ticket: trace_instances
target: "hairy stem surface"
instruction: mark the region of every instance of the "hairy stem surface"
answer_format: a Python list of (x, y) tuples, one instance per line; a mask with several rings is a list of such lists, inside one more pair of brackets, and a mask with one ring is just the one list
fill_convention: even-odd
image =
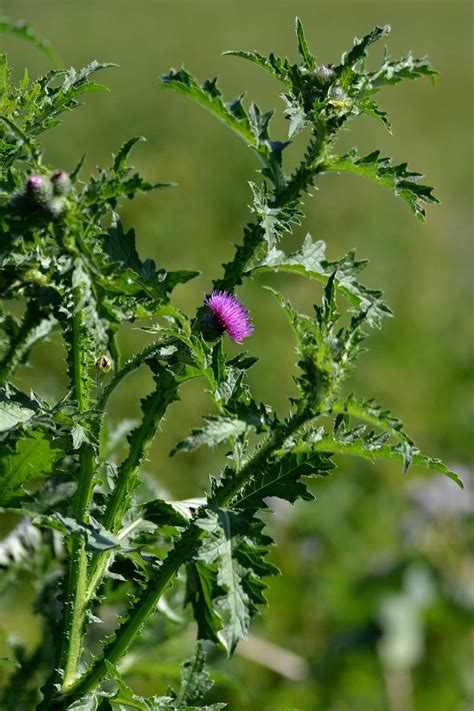
[[(47, 709), (54, 690), (54, 685), (60, 683), (64, 691), (72, 684), (82, 652), (83, 642), (84, 615), (86, 610), (85, 599), (88, 560), (85, 541), (81, 533), (73, 533), (69, 540), (70, 554), (63, 592), (63, 607), (61, 629), (56, 667), (43, 690), (44, 699), (39, 709)], [(72, 392), (79, 414), (87, 415), (86, 371), (87, 367), (86, 355), (82, 343), (84, 324), (84, 315), (80, 305), (81, 301), (80, 287), (75, 287), (74, 292), (74, 311), (71, 326), (64, 332), (70, 348), (70, 372)], [(72, 504), (74, 514), (80, 522), (87, 520), (87, 508), (92, 495), (95, 464), (94, 450), (88, 442), (84, 442), (79, 448), (79, 461), (78, 486)], [(57, 669), (64, 669), (64, 675), (61, 680), (58, 676)], [(86, 426), (86, 416), (82, 426)]]

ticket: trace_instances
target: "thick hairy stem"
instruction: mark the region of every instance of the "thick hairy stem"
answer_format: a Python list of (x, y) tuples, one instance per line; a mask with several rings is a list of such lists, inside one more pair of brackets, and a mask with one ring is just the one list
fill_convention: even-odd
[(276, 193), (274, 202), (276, 207), (279, 207), (297, 200), (303, 192), (307, 192), (310, 188), (318, 174), (322, 172), (320, 164), (330, 144), (330, 137), (325, 126), (321, 123), (318, 127), (313, 129), (305, 153), (304, 157), (283, 189)]
[(168, 402), (165, 398), (163, 392), (158, 388), (147, 402), (147, 408), (140, 426), (132, 441), (128, 457), (120, 468), (114, 490), (111, 496), (103, 518), (103, 524), (106, 529), (116, 532), (121, 526), (123, 516), (129, 505), (128, 492), (133, 488), (139, 470), (148, 452), (155, 434)]
[[(146, 620), (155, 610), (162, 595), (171, 583), (182, 564), (190, 560), (193, 556), (204, 532), (192, 523), (169, 552), (155, 576), (149, 580), (146, 589), (129, 612), (126, 621), (120, 625), (111, 641), (106, 647), (101, 658), (59, 699), (51, 706), (51, 710), (63, 711), (73, 701), (97, 687), (107, 674), (106, 660), (115, 664), (125, 653)], [(208, 504), (219, 506), (226, 506), (250, 479), (258, 468), (263, 465), (282, 444), (285, 440), (305, 423), (310, 416), (307, 410), (303, 410), (293, 416), (286, 427), (273, 433), (251, 459), (247, 461), (236, 475), (218, 488), (209, 503), (197, 512), (196, 517), (202, 516)]]
[[(329, 145), (330, 137), (325, 127), (321, 125), (318, 130), (313, 130), (303, 158), (292, 176), (282, 184), (274, 183), (273, 197), (271, 207), (279, 208), (298, 200), (302, 194), (309, 189), (315, 178), (322, 170), (319, 165)], [(243, 278), (249, 273), (249, 268), (265, 239), (265, 232), (260, 223), (248, 223), (244, 230), (243, 244), (238, 246), (234, 259), (224, 265), (224, 275), (213, 283), (215, 289), (233, 291), (235, 287), (242, 283)]]
[[(166, 409), (168, 402), (164, 397), (162, 391), (158, 389), (152, 396), (137, 434), (133, 439), (128, 457), (119, 469), (117, 482), (106, 509), (103, 520), (103, 524), (105, 528), (115, 533), (121, 527), (123, 518), (129, 504), (129, 493), (134, 487), (135, 480), (153, 439), (161, 419)], [(86, 602), (90, 601), (102, 579), (110, 557), (110, 551), (104, 551), (94, 557), (91, 563), (90, 572), (86, 589), (84, 594)]]
[[(82, 652), (84, 617), (86, 606), (85, 594), (87, 579), (87, 566), (88, 562), (84, 538), (79, 534), (72, 536), (70, 563), (68, 573), (64, 618), (65, 622), (65, 634), (60, 657), (60, 665), (64, 670), (63, 688), (67, 688), (73, 681)], [(89, 444), (83, 444), (79, 453), (80, 465), (79, 484), (73, 504), (74, 512), (79, 519), (83, 519), (92, 494), (94, 466), (94, 454), (92, 448)]]
[(64, 670), (62, 687), (65, 691), (73, 681), (82, 651), (84, 615), (85, 611), (84, 598), (87, 576), (87, 557), (84, 540), (77, 535), (72, 537), (70, 557), (64, 599), (64, 622), (60, 655), (60, 668)]
[[(116, 534), (119, 530), (128, 507), (130, 495), (135, 487), (138, 473), (148, 452), (157, 430), (169, 404), (176, 399), (179, 386), (183, 381), (178, 382), (171, 375), (168, 381), (158, 379), (156, 391), (149, 397), (143, 419), (138, 429), (134, 431), (128, 456), (119, 469), (116, 485), (109, 499), (102, 522), (105, 528)], [(91, 563), (85, 595), (85, 603), (90, 602), (105, 572), (111, 556), (110, 550), (95, 555)], [(156, 349), (158, 344), (151, 344), (149, 350), (150, 356)], [(127, 368), (127, 363), (122, 370)], [(163, 346), (162, 342), (159, 347)]]
[[(50, 700), (54, 695), (54, 686), (60, 682), (64, 691), (73, 682), (82, 653), (84, 618), (86, 608), (85, 597), (88, 559), (83, 537), (79, 534), (74, 534), (70, 537), (68, 568), (65, 579), (63, 593), (63, 609), (56, 667), (43, 689), (44, 699), (39, 709), (49, 709)], [(87, 367), (86, 356), (82, 342), (84, 325), (83, 320), (84, 316), (80, 304), (80, 287), (75, 287), (74, 292), (74, 310), (71, 325), (66, 334), (70, 349), (70, 374), (73, 398), (76, 402), (79, 413), (86, 415), (87, 411), (86, 372)], [(87, 508), (92, 495), (95, 464), (94, 450), (88, 442), (81, 444), (79, 452), (78, 486), (72, 504), (74, 514), (80, 521), (87, 518)]]

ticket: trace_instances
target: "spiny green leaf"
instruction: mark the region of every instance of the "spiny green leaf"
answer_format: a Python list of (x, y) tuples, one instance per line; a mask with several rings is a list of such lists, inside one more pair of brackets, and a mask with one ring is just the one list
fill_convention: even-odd
[(210, 447), (214, 447), (234, 437), (238, 437), (246, 432), (248, 428), (247, 422), (237, 419), (221, 416), (208, 416), (203, 418), (206, 422), (206, 426), (202, 428), (193, 429), (191, 435), (177, 443), (170, 453), (170, 457), (180, 452), (190, 452), (204, 444)]
[(334, 412), (344, 414), (355, 417), (368, 423), (384, 430), (402, 442), (406, 444), (406, 448), (404, 466), (404, 472), (407, 471), (411, 462), (411, 448), (415, 444), (404, 430), (402, 422), (388, 411), (380, 406), (372, 399), (357, 398), (353, 393), (345, 398), (341, 398), (334, 400), (331, 404), (331, 410)]
[(67, 706), (67, 711), (97, 711), (99, 707), (99, 698), (95, 692), (87, 694), (77, 701), (73, 702), (71, 705)]
[(285, 233), (292, 232), (292, 225), (299, 225), (303, 214), (301, 210), (292, 203), (285, 205), (276, 206), (267, 190), (265, 184), (258, 186), (254, 183), (250, 182), (253, 195), (252, 211), (258, 216), (259, 224), (263, 231), (263, 235), (269, 250), (275, 245)]
[(276, 78), (288, 85), (291, 86), (291, 82), (289, 78), (289, 73), (291, 66), (288, 61), (277, 56), (272, 53), (267, 57), (256, 51), (252, 52), (240, 50), (228, 50), (223, 53), (224, 55), (235, 56), (253, 62)]
[(389, 25), (385, 25), (384, 27), (376, 27), (361, 39), (356, 37), (354, 40), (354, 47), (348, 52), (343, 54), (341, 60), (341, 65), (335, 71), (339, 73), (342, 67), (353, 67), (358, 62), (366, 56), (366, 51), (369, 46), (391, 33), (391, 29)]
[(251, 129), (259, 145), (269, 140), (268, 130), (269, 124), (273, 114), (273, 111), (262, 113), (259, 108), (258, 105), (253, 102), (249, 105), (248, 115)]
[(299, 18), (296, 18), (296, 31), (298, 43), (298, 50), (302, 57), (306, 65), (309, 70), (313, 70), (316, 65), (316, 60), (309, 49), (304, 33), (303, 27), (301, 22)]
[(425, 209), (423, 203), (439, 203), (438, 199), (432, 195), (433, 188), (417, 182), (422, 176), (419, 172), (408, 171), (406, 163), (392, 165), (391, 158), (381, 158), (379, 149), (363, 157), (359, 157), (354, 149), (342, 156), (331, 156), (324, 165), (324, 170), (350, 172), (365, 176), (388, 188), (408, 203), (414, 213), (421, 221), (425, 221)]
[(367, 321), (372, 326), (380, 327), (382, 317), (391, 315), (390, 308), (383, 303), (381, 291), (369, 289), (358, 282), (355, 277), (367, 264), (366, 260), (356, 261), (355, 251), (351, 250), (345, 257), (337, 261), (327, 261), (325, 253), (326, 245), (321, 241), (313, 242), (311, 237), (308, 233), (300, 251), (288, 254), (275, 248), (269, 250), (265, 257), (252, 269), (252, 273), (267, 271), (287, 271), (301, 274), (326, 284), (331, 275), (335, 274), (335, 288), (346, 296), (352, 304), (362, 310), (368, 310)]
[(357, 312), (352, 318), (348, 327), (336, 329), (336, 325), (339, 318), (335, 297), (335, 272), (329, 278), (325, 287), (322, 306), (315, 306), (315, 319), (295, 311), (292, 305), (277, 291), (269, 287), (265, 287), (279, 302), (288, 318), (297, 339), (298, 364), (303, 374), (296, 381), (305, 399), (316, 411), (324, 402), (329, 392), (334, 393), (349, 373), (357, 358), (362, 352), (361, 344), (367, 335), (362, 329), (368, 315), (368, 309)]
[(166, 697), (160, 697), (156, 696), (145, 698), (134, 693), (124, 680), (116, 668), (110, 661), (106, 660), (106, 664), (109, 675), (116, 682), (118, 689), (114, 695), (106, 694), (110, 708), (114, 711), (123, 711), (130, 709), (137, 709), (137, 711), (191, 711), (199, 709), (210, 711), (218, 711), (226, 706), (223, 704), (217, 704), (209, 706), (195, 706), (213, 685), (206, 670), (204, 669), (205, 655), (200, 643), (198, 641), (194, 657), (181, 665), (181, 685), (180, 690), (177, 694), (170, 689)]
[(44, 410), (45, 406), (38, 397), (32, 393), (30, 398), (10, 383), (0, 389), (0, 434), (14, 428), (19, 424), (23, 424), (32, 418), (35, 414)]
[[(36, 109), (33, 115), (26, 123), (25, 127), (32, 136), (38, 135), (44, 131), (57, 125), (59, 115), (78, 106), (77, 97), (90, 91), (101, 90), (108, 90), (104, 85), (90, 81), (89, 77), (96, 72), (116, 65), (109, 63), (100, 63), (95, 60), (80, 70), (72, 68), (68, 70), (53, 70), (43, 77), (39, 78), (36, 83), (39, 88), (41, 99), (37, 102)], [(57, 80), (62, 77), (62, 82), (57, 86)]]
[(25, 496), (24, 484), (51, 475), (54, 471), (54, 467), (62, 452), (42, 431), (30, 431), (28, 434), (17, 440), (13, 447), (6, 447), (0, 456), (0, 506), (8, 506)]
[(119, 263), (122, 267), (131, 269), (138, 273), (141, 273), (142, 263), (138, 255), (135, 244), (135, 232), (133, 228), (125, 232), (121, 221), (117, 220), (107, 232), (107, 238), (104, 246), (107, 254), (114, 261)]
[(303, 396), (315, 404), (325, 397), (329, 383), (333, 377), (333, 362), (332, 349), (325, 338), (318, 339), (318, 327), (316, 322), (304, 314), (299, 314), (293, 307), (289, 301), (284, 298), (282, 294), (270, 287), (263, 287), (270, 292), (282, 307), (295, 335), (297, 343), (298, 365), (303, 373), (296, 381)]
[(216, 610), (223, 619), (227, 647), (229, 654), (233, 652), (238, 642), (247, 636), (250, 620), (250, 614), (248, 609), (249, 599), (242, 585), (242, 579), (245, 571), (236, 558), (234, 552), (241, 541), (240, 533), (241, 529), (240, 521), (232, 511), (220, 511), (216, 513), (209, 513), (207, 518), (198, 520), (197, 525), (207, 531), (210, 535), (203, 543), (199, 551), (198, 558), (209, 564), (217, 563), (218, 567), (217, 578), (217, 583), (225, 594), (217, 600), (219, 604)]
[(76, 423), (71, 429), (71, 433), (73, 444), (73, 449), (80, 449), (81, 445), (86, 442), (90, 442), (89, 435), (86, 429), (80, 424)]
[(19, 669), (21, 668), (21, 667), (20, 663), (16, 660), (11, 658), (5, 657), (0, 657), (0, 666), (13, 666)]
[(31, 30), (30, 26), (23, 20), (19, 20), (13, 21), (7, 18), (0, 18), (0, 32), (13, 35), (22, 39), (34, 46), (46, 55), (53, 63), (57, 64), (59, 60), (58, 56), (53, 49), (49, 42)]
[(92, 176), (82, 195), (83, 203), (91, 210), (98, 214), (116, 209), (119, 197), (126, 197), (131, 200), (139, 192), (148, 192), (176, 187), (174, 183), (150, 183), (137, 172), (133, 173), (131, 168), (122, 166), (119, 173), (113, 167), (111, 171), (100, 169), (98, 176)]
[(172, 68), (168, 74), (162, 76), (162, 87), (173, 89), (192, 98), (216, 116), (245, 140), (250, 146), (255, 146), (255, 140), (248, 117), (239, 97), (228, 103), (224, 102), (216, 80), (207, 80), (201, 86), (194, 77), (183, 68), (177, 70)]
[(118, 686), (117, 692), (108, 700), (114, 711), (121, 711), (127, 709), (136, 709), (139, 711), (156, 711), (163, 708), (172, 708), (172, 706), (162, 706), (158, 697), (155, 697), (147, 699), (135, 694), (125, 682), (115, 666), (107, 659), (106, 664), (109, 675), (115, 681)]
[[(306, 439), (296, 444), (293, 451), (300, 452), (323, 452), (329, 454), (339, 453), (357, 456), (373, 462), (379, 459), (398, 461), (405, 463), (406, 459), (406, 442), (401, 442), (394, 445), (386, 444), (386, 434), (379, 435), (362, 427), (354, 430), (339, 430), (332, 435), (324, 433), (322, 428), (308, 435)], [(458, 475), (447, 467), (441, 460), (429, 457), (421, 453), (414, 445), (410, 445), (411, 449), (410, 458), (413, 465), (432, 470), (442, 473), (450, 478), (463, 488), (462, 482)]]
[(257, 605), (266, 604), (262, 593), (266, 586), (260, 579), (263, 576), (276, 574), (277, 569), (264, 560), (271, 539), (261, 533), (264, 523), (226, 509), (208, 510), (207, 516), (196, 521), (196, 525), (206, 531), (208, 535), (202, 542), (197, 558), (208, 565), (217, 565), (216, 583), (221, 592), (213, 602), (213, 609), (222, 620), (224, 633), (224, 641), (229, 655), (233, 652), (239, 640), (246, 637), (251, 616), (257, 613)]
[(194, 657), (181, 665), (181, 686), (175, 701), (176, 705), (193, 705), (199, 703), (213, 685), (208, 673), (205, 669), (205, 655), (201, 643), (197, 641)]
[(266, 466), (262, 467), (243, 489), (241, 493), (235, 498), (235, 505), (242, 509), (255, 509), (268, 508), (265, 500), (269, 497), (277, 497), (293, 503), (298, 499), (312, 500), (313, 496), (301, 480), (302, 477), (311, 476), (326, 476), (335, 466), (328, 457), (319, 455), (311, 456), (290, 453), (280, 458), (272, 459)]
[(109, 273), (107, 277), (99, 279), (101, 287), (112, 295), (121, 293), (137, 297), (146, 296), (149, 300), (160, 301), (166, 301), (168, 295), (178, 284), (182, 284), (197, 276), (199, 272), (186, 271), (168, 272), (164, 269), (157, 269), (153, 260), (147, 259), (144, 263), (140, 259), (135, 244), (135, 232), (132, 228), (127, 232), (123, 231), (123, 226), (120, 220), (116, 220), (109, 229), (104, 241), (104, 250), (113, 262), (112, 266), (105, 267)]
[(371, 90), (379, 90), (382, 86), (387, 85), (395, 84), (405, 79), (416, 79), (424, 76), (428, 76), (433, 80), (439, 73), (432, 69), (426, 58), (416, 59), (410, 52), (408, 55), (397, 60), (391, 60), (386, 53), (383, 64), (378, 70), (366, 74), (366, 80)]
[(201, 498), (190, 499), (177, 501), (167, 501), (160, 499), (156, 499), (149, 501), (142, 505), (143, 515), (146, 519), (152, 522), (158, 526), (186, 526), (191, 521), (196, 510), (205, 503), (205, 499)]
[(145, 137), (140, 136), (136, 136), (131, 138), (123, 144), (114, 159), (113, 166), (113, 171), (118, 174), (122, 172), (126, 166), (128, 156), (133, 147), (137, 142), (142, 141), (146, 141)]
[(307, 126), (309, 122), (307, 114), (303, 106), (297, 101), (296, 101), (291, 97), (287, 95), (283, 95), (283, 100), (286, 102), (285, 113), (286, 118), (289, 119), (288, 137), (292, 138), (298, 134)]
[(210, 640), (218, 644), (219, 642), (218, 634), (224, 624), (214, 609), (213, 600), (222, 596), (223, 592), (217, 584), (216, 566), (211, 566), (201, 561), (192, 561), (186, 567), (186, 589), (185, 604), (191, 604), (193, 611), (193, 615), (197, 625), (197, 637), (201, 640)]
[(354, 112), (355, 114), (360, 113), (366, 114), (376, 119), (391, 133), (392, 129), (391, 123), (386, 112), (381, 109), (374, 100), (367, 97), (365, 97), (355, 102)]
[(90, 552), (97, 553), (118, 548), (121, 546), (121, 541), (116, 538), (110, 531), (108, 531), (98, 522), (91, 517), (88, 523), (79, 521), (79, 520), (70, 516), (65, 516), (58, 512), (56, 512), (49, 516), (40, 515), (35, 518), (36, 525), (43, 527), (48, 527), (58, 531), (67, 536), (78, 533), (86, 540), (86, 549)]

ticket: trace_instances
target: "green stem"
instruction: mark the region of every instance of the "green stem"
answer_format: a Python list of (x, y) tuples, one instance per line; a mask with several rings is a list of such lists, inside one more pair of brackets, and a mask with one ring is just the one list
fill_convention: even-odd
[(69, 564), (65, 599), (64, 628), (60, 658), (60, 668), (64, 669), (62, 688), (66, 690), (73, 680), (82, 651), (83, 626), (85, 609), (84, 600), (84, 594), (87, 577), (87, 557), (84, 540), (78, 536), (73, 536), (72, 547)]
[[(160, 422), (164, 415), (169, 404), (175, 399), (179, 385), (184, 381), (177, 381), (168, 371), (163, 371), (162, 377), (156, 376), (156, 390), (148, 399), (144, 416), (140, 425), (133, 433), (128, 456), (119, 469), (116, 484), (108, 502), (102, 522), (105, 528), (115, 533), (120, 529), (124, 515), (129, 505), (130, 497), (137, 480), (137, 475), (148, 452)], [(86, 602), (90, 602), (104, 574), (111, 556), (111, 551), (105, 551), (94, 556), (91, 563), (85, 597)], [(158, 344), (151, 344), (146, 351), (151, 355), (157, 348)], [(137, 359), (132, 359), (121, 370), (126, 371)], [(159, 347), (163, 346), (162, 342)]]
[[(60, 641), (55, 669), (50, 676), (43, 690), (44, 699), (39, 709), (48, 710), (55, 693), (55, 688), (60, 682), (64, 690), (73, 682), (82, 653), (84, 618), (86, 608), (85, 597), (88, 561), (85, 542), (81, 534), (72, 534), (70, 541), (70, 554), (63, 592), (63, 606)], [(77, 404), (78, 412), (82, 414), (87, 426), (86, 417), (88, 405), (87, 380), (87, 358), (82, 343), (84, 324), (84, 316), (81, 304), (81, 290), (79, 285), (73, 289), (74, 301), (72, 322), (65, 335), (70, 347), (70, 375), (73, 397)], [(87, 520), (86, 510), (92, 496), (95, 459), (93, 447), (85, 441), (79, 449), (79, 463), (78, 486), (72, 502), (73, 514), (81, 521)]]
[[(179, 540), (169, 552), (155, 576), (149, 580), (145, 591), (129, 612), (127, 619), (119, 627), (114, 636), (104, 650), (101, 658), (57, 700), (56, 705), (51, 706), (51, 711), (63, 711), (72, 702), (99, 685), (107, 673), (106, 661), (116, 663), (125, 653), (146, 620), (155, 611), (158, 602), (183, 563), (191, 559), (204, 532), (191, 523)], [(219, 506), (226, 506), (247, 482), (261, 465), (270, 458), (274, 451), (281, 447), (285, 440), (305, 423), (311, 416), (306, 409), (294, 415), (286, 427), (276, 431), (268, 438), (266, 442), (232, 479), (228, 479), (218, 489), (208, 504)], [(206, 505), (196, 513), (196, 517), (203, 515)]]
[[(122, 524), (123, 517), (130, 504), (130, 496), (137, 483), (137, 475), (150, 447), (159, 424), (169, 404), (178, 398), (177, 392), (180, 385), (186, 378), (178, 379), (172, 371), (162, 367), (154, 376), (156, 386), (154, 392), (145, 399), (143, 407), (144, 414), (141, 423), (131, 434), (129, 454), (119, 469), (114, 489), (108, 500), (105, 513), (102, 520), (104, 527), (113, 532), (117, 532)], [(157, 344), (151, 344), (155, 348)]]
[[(128, 457), (123, 463), (119, 470), (116, 484), (110, 498), (102, 521), (105, 528), (116, 533), (122, 524), (123, 517), (129, 505), (130, 495), (134, 488), (138, 473), (152, 442), (160, 421), (170, 400), (165, 397), (162, 390), (158, 387), (149, 400), (144, 417), (132, 440)], [(88, 579), (82, 595), (86, 605), (93, 597), (97, 588), (101, 581), (111, 557), (111, 551), (105, 551), (95, 555), (91, 562)]]
[[(72, 537), (72, 549), (67, 581), (67, 589), (65, 599), (65, 632), (62, 650), (60, 656), (60, 667), (64, 669), (63, 688), (67, 688), (73, 681), (82, 652), (82, 648), (84, 617), (87, 606), (85, 593), (87, 584), (87, 568), (88, 562), (84, 539), (79, 533)], [(83, 444), (79, 452), (80, 466), (79, 483), (73, 503), (73, 507), (76, 517), (84, 520), (86, 509), (91, 497), (93, 488), (94, 454), (92, 447), (88, 444)]]

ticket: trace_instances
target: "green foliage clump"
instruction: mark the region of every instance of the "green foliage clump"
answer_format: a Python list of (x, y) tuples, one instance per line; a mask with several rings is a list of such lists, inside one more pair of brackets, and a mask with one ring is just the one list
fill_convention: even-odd
[[(215, 79), (200, 83), (184, 69), (169, 71), (161, 83), (197, 101), (238, 134), (261, 160), (260, 181), (252, 183), (252, 217), (232, 258), (211, 288), (231, 294), (246, 280), (266, 273), (293, 272), (324, 284), (323, 299), (311, 315), (299, 313), (283, 295), (271, 288), (294, 330), (297, 367), (297, 394), (284, 417), (254, 398), (245, 378), (256, 359), (244, 351), (229, 357), (224, 347), (225, 338), (205, 339), (202, 326), (210, 311), (203, 302), (192, 316), (172, 305), (173, 290), (197, 275), (191, 270), (170, 271), (138, 256), (133, 229), (124, 228), (119, 215), (120, 199), (173, 186), (167, 183), (151, 184), (128, 165), (129, 153), (140, 138), (132, 138), (119, 149), (110, 166), (84, 182), (80, 180), (81, 160), (69, 176), (44, 164), (39, 137), (59, 123), (62, 114), (77, 107), (82, 94), (106, 88), (91, 77), (112, 65), (93, 62), (80, 71), (55, 69), (33, 82), (26, 76), (16, 85), (4, 58), (1, 67), (0, 187), (2, 203), (0, 247), (0, 296), (2, 300), (0, 376), (0, 504), (6, 513), (22, 516), (18, 535), (25, 539), (24, 520), (37, 532), (24, 543), (32, 552), (27, 564), (36, 574), (39, 610), (44, 620), (44, 638), (31, 657), (20, 660), (3, 695), (5, 707), (51, 709), (220, 709), (223, 704), (201, 705), (212, 684), (204, 667), (203, 639), (233, 653), (265, 599), (266, 578), (279, 572), (266, 558), (273, 543), (260, 516), (276, 497), (291, 502), (313, 499), (304, 479), (331, 475), (336, 454), (351, 454), (366, 460), (388, 459), (441, 472), (461, 483), (443, 463), (421, 453), (399, 420), (372, 400), (343, 391), (345, 380), (361, 354), (370, 328), (379, 328), (391, 312), (380, 291), (366, 287), (358, 279), (366, 263), (352, 251), (336, 261), (326, 260), (324, 243), (307, 236), (300, 247), (289, 253), (281, 249), (281, 239), (303, 220), (303, 200), (321, 176), (330, 171), (360, 173), (404, 199), (418, 218), (424, 221), (426, 205), (437, 202), (431, 188), (418, 182), (422, 175), (373, 152), (361, 158), (355, 150), (337, 155), (336, 140), (351, 119), (366, 113), (390, 129), (390, 122), (373, 97), (386, 85), (435, 74), (427, 62), (410, 56), (394, 61), (385, 55), (381, 67), (372, 73), (364, 66), (368, 47), (388, 34), (389, 27), (376, 28), (354, 45), (337, 66), (317, 64), (298, 20), (296, 30), (300, 62), (254, 52), (229, 52), (257, 64), (281, 82), (289, 127), (287, 140), (271, 138), (272, 114), (240, 96), (226, 102)], [(157, 496), (142, 469), (169, 405), (179, 400), (181, 386), (197, 378), (204, 383), (213, 411), (170, 454), (226, 444), (227, 464), (209, 479), (208, 491), (193, 500), (169, 501)], [(179, 629), (195, 620), (198, 638), (193, 659), (182, 664), (179, 690), (148, 698), (138, 697), (122, 678), (130, 650), (146, 643), (142, 631), (154, 627), (156, 609), (167, 601), (165, 595), (186, 609), (174, 622)], [(33, 347), (50, 337), (60, 337), (65, 350), (68, 392), (59, 402), (46, 402), (36, 392), (24, 393), (13, 384), (16, 368), (28, 362)], [(114, 439), (107, 427), (109, 398), (129, 374), (144, 366), (150, 370), (154, 388), (141, 402), (141, 420), (127, 433), (128, 455), (118, 464)], [(117, 338), (120, 325), (133, 323), (154, 336), (150, 344), (123, 363)], [(293, 136), (307, 132), (306, 147), (294, 172), (286, 172), (284, 157)], [(96, 627), (112, 604), (123, 610), (117, 625), (102, 635)], [(5, 554), (12, 578), (21, 574), (27, 561)]]

